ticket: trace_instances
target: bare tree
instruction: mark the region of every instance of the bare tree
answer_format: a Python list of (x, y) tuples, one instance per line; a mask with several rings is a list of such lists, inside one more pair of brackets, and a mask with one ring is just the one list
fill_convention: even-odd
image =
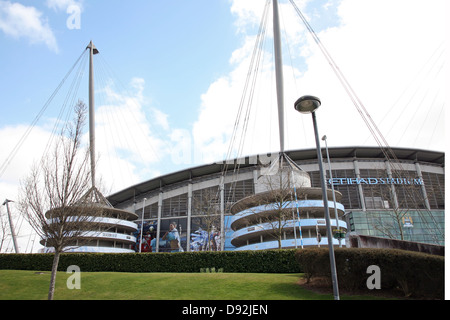
[[(278, 173), (275, 175), (271, 175), (263, 176), (258, 183), (262, 183), (267, 191), (256, 197), (258, 207), (262, 206), (265, 210), (258, 210), (254, 216), (258, 219), (260, 224), (265, 224), (269, 226), (266, 231), (265, 234), (275, 239), (278, 243), (278, 248), (282, 249), (282, 239), (288, 228), (292, 228), (293, 210), (289, 205), (295, 198), (293, 185), (291, 177), (292, 173), (291, 168), (286, 167), (284, 168), (280, 168)], [(302, 186), (297, 188), (297, 194), (301, 193)]]
[(95, 230), (100, 228), (98, 217), (102, 215), (102, 206), (90, 201), (85, 201), (92, 190), (90, 183), (91, 175), (89, 157), (89, 150), (82, 150), (82, 132), (86, 118), (86, 105), (79, 100), (75, 108), (75, 116), (72, 122), (66, 125), (59, 136), (51, 153), (44, 156), (39, 164), (33, 167), (30, 174), (21, 184), (20, 207), (27, 220), (40, 237), (45, 240), (47, 247), (53, 247), (55, 253), (52, 268), (51, 280), (49, 290), (48, 299), (53, 300), (56, 276), (60, 255), (66, 248), (76, 245), (80, 245), (80, 241), (86, 238), (86, 230)]
[(238, 212), (246, 209), (253, 213), (246, 218), (249, 225), (257, 225), (258, 233), (262, 236), (267, 236), (272, 238), (278, 242), (278, 248), (282, 249), (282, 239), (289, 233), (295, 233), (295, 223), (292, 222), (296, 220), (292, 204), (295, 200), (305, 198), (304, 192), (306, 188), (310, 187), (310, 180), (309, 175), (300, 168), (289, 158), (284, 154), (280, 154), (279, 158), (270, 164), (270, 166), (261, 168), (261, 175), (257, 180), (255, 195), (243, 199), (233, 206), (232, 211)]
[[(396, 185), (390, 184), (381, 186), (365, 186), (364, 192), (366, 196), (365, 201), (366, 208), (370, 210), (383, 210), (383, 213), (375, 213), (371, 214), (369, 219), (373, 228), (379, 232), (384, 236), (392, 239), (407, 240), (408, 233), (411, 232), (412, 223), (411, 216), (415, 211), (414, 207), (421, 209), (420, 205), (424, 206), (424, 197), (417, 191), (418, 187), (413, 184)], [(382, 176), (386, 172), (382, 171), (376, 175)], [(395, 172), (393, 174), (399, 174)]]

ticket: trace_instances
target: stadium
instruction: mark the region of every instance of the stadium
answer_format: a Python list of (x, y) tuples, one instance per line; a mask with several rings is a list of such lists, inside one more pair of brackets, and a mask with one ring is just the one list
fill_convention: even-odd
[[(191, 168), (152, 179), (130, 187), (108, 197), (108, 201), (117, 209), (133, 212), (138, 216), (137, 223), (139, 229), (133, 234), (137, 239), (137, 245), (128, 249), (156, 252), (232, 250), (254, 250), (326, 245), (327, 241), (316, 149), (289, 151), (282, 154), (250, 156), (241, 159)], [(329, 161), (324, 158), (331, 222), (335, 231), (338, 224), (342, 234), (352, 233), (433, 244), (444, 245), (445, 171), (445, 153), (414, 149), (392, 148), (396, 161), (387, 161), (384, 152), (378, 147), (338, 147), (329, 149)], [(258, 201), (262, 194), (274, 193), (284, 179), (291, 183), (286, 189), (291, 193), (283, 203), (283, 207), (290, 212), (290, 218), (284, 218), (283, 227), (273, 225), (275, 198), (264, 203)], [(263, 182), (264, 177), (281, 177), (290, 172), (296, 178), (280, 179), (271, 185)], [(281, 170), (270, 172), (278, 164), (280, 159), (287, 159)], [(345, 239), (335, 239), (334, 245), (346, 246)], [(334, 204), (332, 186), (334, 187), (336, 204)], [(275, 232), (277, 228), (283, 230), (279, 234)], [(142, 243), (140, 240), (142, 224)], [(175, 235), (170, 239), (169, 234)]]

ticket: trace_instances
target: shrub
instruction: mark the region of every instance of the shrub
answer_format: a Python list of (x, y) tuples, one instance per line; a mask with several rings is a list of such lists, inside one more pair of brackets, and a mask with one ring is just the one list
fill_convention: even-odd
[[(444, 295), (444, 257), (421, 253), (390, 249), (335, 248), (335, 256), (339, 288), (367, 290), (366, 281), (371, 274), (367, 274), (367, 268), (373, 264), (381, 268), (381, 288), (389, 290), (398, 287), (402, 290), (405, 296), (418, 296), (442, 299)], [(331, 279), (329, 252), (326, 248), (310, 248), (303, 250), (297, 250), (296, 258), (308, 281), (314, 277), (324, 277)]]
[[(61, 255), (59, 266), (59, 271), (65, 271), (69, 265), (78, 265), (83, 272), (179, 272), (194, 273), (206, 268), (218, 270), (220, 269), (224, 272), (233, 273), (300, 273), (301, 269), (295, 259), (295, 250), (275, 250), (271, 251), (242, 251), (206, 252), (160, 253), (132, 253), (128, 254), (96, 253), (66, 253)], [(53, 254), (0, 254), (0, 269), (51, 271)]]

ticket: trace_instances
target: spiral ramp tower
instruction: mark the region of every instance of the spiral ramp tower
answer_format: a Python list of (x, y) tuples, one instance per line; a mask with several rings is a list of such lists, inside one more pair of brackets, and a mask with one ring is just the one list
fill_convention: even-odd
[[(76, 236), (72, 236), (72, 243), (65, 248), (64, 252), (119, 253), (131, 253), (135, 251), (132, 248), (136, 242), (136, 237), (132, 235), (137, 231), (137, 224), (131, 221), (137, 220), (137, 215), (129, 211), (114, 208), (102, 194), (93, 186), (74, 206), (69, 208), (70, 214), (66, 213), (65, 218), (70, 224), (71, 220), (77, 228), (83, 226), (81, 231), (76, 229)], [(58, 208), (46, 212), (46, 217), (51, 222), (58, 223), (59, 211), (61, 210)], [(47, 247), (47, 243), (51, 243), (51, 239), (43, 239), (39, 242), (45, 247), (44, 252), (52, 252), (52, 248)]]
[[(259, 250), (285, 248), (297, 248), (301, 247), (327, 245), (326, 226), (323, 197), (321, 188), (312, 188), (309, 175), (299, 167), (285, 153), (280, 153), (278, 160), (273, 162), (269, 168), (261, 167), (254, 195), (243, 199), (232, 205), (231, 212), (234, 216), (230, 227), (234, 232), (231, 242), (238, 250)], [(339, 202), (342, 196), (339, 192), (335, 192), (336, 200), (336, 206), (333, 200), (328, 202), (330, 211), (337, 209), (338, 216), (342, 217), (345, 211), (344, 206)], [(347, 225), (344, 221), (331, 219), (332, 228), (347, 231)], [(333, 239), (333, 245), (345, 245), (345, 240)], [(332, 199), (332, 190), (327, 190), (329, 199)]]

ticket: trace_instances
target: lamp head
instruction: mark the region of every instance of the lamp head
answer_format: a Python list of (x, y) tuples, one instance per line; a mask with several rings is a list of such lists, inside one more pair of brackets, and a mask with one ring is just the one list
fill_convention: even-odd
[(320, 99), (314, 96), (303, 96), (297, 100), (294, 105), (295, 109), (299, 112), (304, 114), (311, 113), (318, 109), (321, 105), (321, 103)]

